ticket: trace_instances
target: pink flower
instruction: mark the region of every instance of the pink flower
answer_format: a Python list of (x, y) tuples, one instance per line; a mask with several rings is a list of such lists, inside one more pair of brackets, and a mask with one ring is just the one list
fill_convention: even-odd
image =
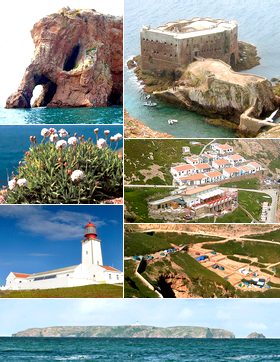
[(101, 138), (97, 141), (97, 147), (100, 149), (105, 149), (107, 145), (107, 143), (105, 139)]
[(9, 189), (12, 190), (15, 188), (17, 183), (15, 179), (13, 179), (9, 181), (8, 184)]
[(82, 179), (84, 177), (84, 173), (83, 172), (79, 170), (75, 170), (72, 174), (71, 177), (72, 181), (79, 180), (77, 179)]
[(50, 131), (46, 128), (43, 128), (41, 131), (41, 136), (46, 137), (48, 137), (50, 135)]
[(51, 134), (50, 137), (50, 142), (57, 142), (59, 140), (59, 136), (56, 134)]
[(24, 177), (23, 179), (19, 179), (17, 182), (17, 184), (21, 187), (28, 187), (28, 182)]
[(60, 129), (59, 132), (59, 134), (61, 138), (65, 138), (69, 136), (69, 133), (64, 129)]
[(118, 134), (114, 135), (115, 140), (121, 140), (123, 138), (121, 134), (120, 133), (116, 133)]
[(78, 139), (76, 137), (70, 137), (68, 140), (68, 144), (73, 145), (79, 144), (77, 143), (79, 142)]
[(56, 143), (56, 148), (59, 149), (60, 148), (65, 149), (67, 146), (67, 142), (63, 140), (61, 140)]

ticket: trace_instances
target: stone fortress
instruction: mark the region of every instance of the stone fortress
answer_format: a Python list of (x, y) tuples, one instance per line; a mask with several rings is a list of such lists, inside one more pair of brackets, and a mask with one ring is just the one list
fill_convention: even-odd
[(188, 65), (197, 59), (197, 57), (219, 59), (232, 66), (239, 60), (238, 37), (238, 26), (236, 21), (226, 21), (222, 19), (213, 19), (208, 17), (204, 18), (197, 17), (190, 20), (180, 20), (176, 22), (168, 22), (164, 25), (153, 29), (149, 26), (143, 26), (140, 33), (142, 66), (142, 70), (162, 70), (166, 69), (172, 71), (179, 67)]

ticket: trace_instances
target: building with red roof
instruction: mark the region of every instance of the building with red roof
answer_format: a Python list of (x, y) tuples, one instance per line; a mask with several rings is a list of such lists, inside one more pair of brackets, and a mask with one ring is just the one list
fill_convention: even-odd
[(10, 272), (6, 280), (6, 284), (5, 289), (13, 290), (36, 289), (47, 289), (80, 286), (94, 284), (116, 284), (123, 283), (123, 273), (120, 271), (110, 266), (104, 266), (103, 262), (101, 246), (101, 240), (97, 236), (97, 231), (95, 226), (90, 221), (85, 228), (84, 239), (81, 240), (82, 246), (82, 251), (81, 264), (43, 272), (31, 274), (27, 274)]

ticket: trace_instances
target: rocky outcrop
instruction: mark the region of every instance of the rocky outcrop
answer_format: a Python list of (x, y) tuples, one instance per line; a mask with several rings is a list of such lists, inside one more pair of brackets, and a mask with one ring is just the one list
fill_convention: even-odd
[(202, 114), (216, 118), (219, 117), (225, 117), (238, 124), (240, 123), (240, 117), (245, 111), (250, 110), (250, 118), (259, 124), (258, 118), (267, 112), (273, 111), (280, 100), (274, 95), (271, 83), (267, 79), (255, 75), (245, 74), (240, 74), (233, 71), (230, 66), (218, 60), (208, 59), (202, 59), (189, 65), (181, 78), (170, 88), (165, 91), (158, 92), (154, 92), (155, 95), (175, 104), (183, 105), (190, 110)]
[(174, 136), (168, 134), (155, 131), (154, 131), (143, 123), (131, 117), (130, 116), (126, 110), (125, 108), (124, 111), (124, 137), (127, 138), (174, 138)]
[(245, 338), (252, 339), (265, 339), (266, 337), (261, 333), (254, 332), (250, 334)]
[(80, 327), (76, 326), (37, 328), (31, 328), (12, 335), (14, 337), (92, 337), (96, 338), (100, 337), (115, 338), (235, 338), (235, 335), (231, 332), (221, 329), (214, 329), (202, 327), (191, 327), (187, 326), (162, 328), (150, 326), (134, 325), (129, 325), (127, 326), (96, 326)]
[(35, 47), (35, 51), (31, 63), (26, 70), (18, 90), (8, 98), (6, 104), (6, 108), (30, 108), (30, 101), (32, 97), (34, 88), (38, 85), (43, 85), (43, 90), (39, 98), (35, 101), (34, 106), (62, 107), (85, 107), (106, 106), (111, 103), (116, 104), (122, 101), (123, 73), (123, 23), (122, 18), (99, 13), (94, 10), (72, 10), (67, 7), (54, 14), (45, 17), (35, 24), (31, 32)]

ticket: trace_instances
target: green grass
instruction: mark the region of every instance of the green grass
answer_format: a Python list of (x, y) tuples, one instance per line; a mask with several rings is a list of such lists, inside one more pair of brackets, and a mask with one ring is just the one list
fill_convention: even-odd
[(261, 268), (260, 270), (265, 273), (269, 274), (270, 275), (274, 275), (274, 271), (273, 273), (272, 271), (267, 269)]
[[(156, 177), (146, 182), (150, 184), (172, 184), (172, 177), (170, 173), (170, 168), (172, 163), (181, 162), (185, 162), (182, 158), (182, 146), (189, 146), (189, 140), (187, 141), (183, 139), (154, 139), (152, 140), (148, 139), (144, 140), (140, 139), (135, 140), (131, 139), (127, 139), (125, 145), (125, 154), (124, 161), (125, 179), (130, 179), (133, 174), (139, 178), (139, 181), (133, 181), (132, 184), (143, 184), (144, 177), (138, 170), (148, 170), (153, 165), (157, 165), (161, 166), (160, 171), (164, 173), (165, 182)], [(205, 144), (209, 142), (207, 139), (201, 140), (202, 146), (190, 146), (192, 153), (199, 153)], [(150, 158), (150, 153), (152, 153), (153, 159)]]
[(280, 168), (279, 164), (280, 166), (280, 156), (278, 156), (278, 159), (275, 159), (271, 161), (269, 165), (269, 169), (273, 172), (276, 173), (276, 169), (279, 169)]
[[(148, 217), (148, 201), (160, 199), (170, 195), (170, 191), (174, 190), (174, 188), (151, 188), (143, 187), (139, 188), (135, 187), (131, 188), (132, 187), (124, 187), (124, 198), (128, 205), (128, 210), (129, 212), (133, 211), (136, 215), (134, 222), (145, 222), (143, 223), (156, 222), (155, 220)], [(157, 222), (161, 221), (156, 221)]]
[(216, 223), (249, 223), (252, 221), (250, 217), (245, 213), (245, 211), (238, 207), (239, 208), (235, 209), (232, 213), (225, 214), (224, 216), (216, 218)]
[(184, 233), (179, 234), (175, 232), (157, 232), (145, 233), (129, 232), (125, 232), (124, 241), (124, 256), (142, 255), (154, 253), (158, 251), (173, 248), (171, 244), (180, 245), (184, 245), (204, 242), (209, 241), (214, 241), (223, 240), (223, 238), (206, 236), (192, 235)]
[(250, 238), (255, 239), (268, 240), (278, 242), (280, 242), (280, 228), (279, 230), (275, 230), (268, 233), (244, 236), (244, 238)]
[(120, 286), (105, 284), (101, 285), (92, 285), (77, 287), (65, 288), (61, 288), (41, 290), (32, 290), (10, 291), (0, 291), (0, 297), (3, 298), (123, 298), (123, 288)]
[(169, 248), (173, 248), (169, 241), (159, 238), (155, 235), (151, 236), (144, 233), (125, 233), (124, 240), (124, 256), (144, 255), (154, 253), (160, 250), (168, 249)]
[(238, 197), (239, 204), (243, 206), (256, 220), (259, 220), (261, 215), (262, 208), (261, 203), (262, 205), (262, 202), (266, 201), (270, 203), (272, 202), (271, 197), (268, 198), (263, 196), (267, 196), (267, 194), (263, 193), (258, 193), (247, 191), (239, 190)]
[(127, 298), (157, 298), (159, 297), (157, 293), (153, 291), (143, 284), (138, 277), (136, 277), (134, 273), (136, 268), (136, 263), (132, 261), (124, 261), (124, 271), (125, 269), (124, 276), (125, 274), (124, 283), (124, 297)]
[(280, 288), (280, 284), (274, 283), (270, 281), (271, 282), (266, 283), (272, 287), (279, 288)]
[(256, 178), (251, 178), (253, 179), (249, 179), (240, 181), (224, 183), (223, 186), (228, 187), (234, 187), (248, 189), (256, 189), (256, 190), (260, 188), (260, 180)]
[(227, 255), (228, 259), (244, 263), (251, 264), (251, 260), (243, 258), (241, 258), (234, 256), (228, 256)]
[(215, 250), (213, 251), (219, 252), (225, 255), (232, 255), (234, 254), (247, 256), (252, 257), (258, 257), (258, 262), (269, 263), (275, 263), (280, 261), (280, 245), (274, 244), (265, 243), (254, 241), (245, 241), (242, 245), (242, 242), (238, 242), (231, 240), (225, 243), (207, 243), (207, 245), (204, 245), (203, 248), (208, 249)]
[[(216, 296), (219, 297), (228, 297), (234, 294), (235, 288), (227, 281), (219, 276), (214, 272), (206, 268), (186, 253), (176, 253), (171, 256), (171, 260), (175, 263), (181, 267), (191, 280), (195, 287), (192, 291), (196, 296), (207, 298)], [(226, 293), (223, 292), (223, 287), (226, 291)]]

